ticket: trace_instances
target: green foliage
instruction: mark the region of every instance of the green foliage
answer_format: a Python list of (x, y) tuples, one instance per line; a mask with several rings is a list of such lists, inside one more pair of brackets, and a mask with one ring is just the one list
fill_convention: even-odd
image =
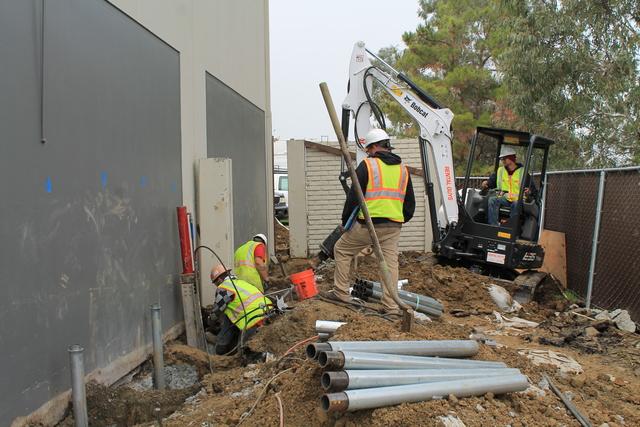
[(638, 71), (638, 56), (640, 52), (640, 15), (637, 0), (584, 1), (580, 0), (547, 1), (541, 0), (518, 1), (502, 0), (501, 9), (512, 17), (507, 23), (508, 34), (507, 47), (498, 58), (509, 95), (509, 102), (519, 117), (520, 125), (556, 138), (560, 141), (556, 166), (581, 166), (598, 167), (624, 164), (638, 158), (640, 128), (639, 113), (640, 105)]
[[(454, 112), (454, 160), (459, 174), (464, 167), (469, 141), (476, 126), (496, 126), (536, 132), (555, 139), (557, 143), (552, 150), (551, 161), (552, 168), (597, 167), (640, 162), (640, 87), (639, 76), (640, 40), (640, 14), (636, 0), (604, 0), (600, 1), (562, 0), (419, 0), (422, 22), (416, 29), (403, 35), (407, 49), (385, 48), (379, 52), (382, 58), (406, 74), (435, 99)], [(415, 137), (418, 131), (403, 110), (394, 102), (378, 92), (376, 98), (391, 123), (390, 130), (398, 136)], [(479, 172), (488, 165), (478, 165)]]

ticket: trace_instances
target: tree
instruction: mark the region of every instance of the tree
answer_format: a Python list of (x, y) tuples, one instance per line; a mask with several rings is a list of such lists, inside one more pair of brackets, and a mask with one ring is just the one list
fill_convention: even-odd
[(516, 113), (519, 125), (555, 138), (558, 142), (551, 162), (557, 167), (584, 166), (593, 167), (614, 166), (640, 160), (640, 91), (638, 69), (638, 61), (640, 50), (640, 11), (637, 0), (606, 0), (592, 1), (570, 0), (557, 1), (549, 0), (501, 0), (501, 11), (512, 18), (506, 20), (507, 44), (497, 59), (506, 90), (509, 94), (508, 103)]
[[(492, 124), (494, 114), (507, 119), (511, 115), (502, 110), (507, 106), (498, 102), (502, 87), (497, 73), (494, 53), (498, 45), (500, 30), (496, 25), (498, 9), (493, 0), (420, 0), (419, 15), (425, 20), (415, 31), (404, 33), (403, 39), (408, 48), (402, 51), (392, 47), (379, 51), (382, 58), (404, 72), (422, 88), (454, 113), (454, 142), (453, 146), (454, 162), (459, 175), (463, 170), (470, 140), (476, 126)], [(379, 102), (391, 122), (392, 131), (398, 136), (417, 137), (417, 130), (408, 117), (396, 103), (379, 95)], [(473, 171), (478, 173), (487, 172), (491, 166), (485, 165), (484, 169)]]
[[(612, 166), (640, 162), (640, 84), (639, 71), (640, 45), (640, 9), (635, 0), (419, 0), (420, 14), (424, 21), (416, 30), (402, 35), (407, 49), (387, 48), (380, 51), (382, 57), (407, 75), (426, 91), (454, 112), (454, 159), (459, 174), (467, 154), (468, 141), (476, 126), (483, 125), (512, 128), (539, 133), (556, 140), (550, 159), (552, 168), (593, 167)], [(391, 131), (400, 136), (416, 136), (417, 131), (399, 106), (378, 93), (377, 99), (391, 122)], [(472, 172), (481, 173), (491, 168), (486, 166)]]

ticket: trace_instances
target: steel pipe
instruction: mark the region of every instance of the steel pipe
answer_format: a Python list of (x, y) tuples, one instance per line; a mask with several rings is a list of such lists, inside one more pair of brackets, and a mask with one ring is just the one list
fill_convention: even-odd
[(76, 427), (88, 427), (88, 419), (85, 384), (84, 379), (85, 374), (84, 369), (83, 348), (78, 345), (71, 345), (68, 349), (70, 359), (71, 375), (72, 400), (73, 408), (73, 415)]
[(520, 374), (519, 369), (503, 368), (491, 368), (475, 369), (417, 369), (395, 370), (352, 370), (322, 373), (321, 384), (326, 391), (336, 392), (346, 390), (424, 383), (451, 381), (469, 378), (482, 378)]
[(479, 349), (479, 344), (473, 340), (421, 340), (417, 341), (332, 341), (325, 343), (313, 343), (307, 346), (307, 355), (311, 358), (317, 358), (319, 351), (349, 351), (404, 355), (425, 356), (454, 357), (468, 357), (476, 355)]
[(333, 321), (321, 320), (316, 320), (315, 324), (316, 332), (319, 333), (334, 333), (341, 326), (347, 324), (344, 322)]
[(456, 359), (435, 357), (406, 356), (375, 353), (371, 353), (344, 351), (322, 351), (318, 357), (318, 361), (321, 367), (327, 370), (344, 370), (354, 369), (359, 370), (374, 369), (378, 370), (401, 369), (437, 369), (441, 368), (458, 369), (506, 368), (505, 364), (501, 362), (469, 360), (467, 359)]
[(416, 384), (343, 391), (344, 392), (325, 394), (321, 400), (322, 409), (328, 412), (336, 412), (353, 411), (395, 405), (407, 402), (417, 402), (445, 397), (451, 394), (457, 397), (464, 397), (482, 395), (487, 393), (500, 394), (525, 390), (529, 386), (527, 376), (519, 374), (496, 377), (478, 378), (423, 384)]
[(151, 305), (152, 334), (153, 340), (153, 354), (154, 376), (154, 380), (155, 388), (161, 390), (165, 388), (164, 368), (162, 335), (161, 318), (160, 313), (161, 307), (158, 303)]
[(333, 334), (321, 332), (319, 332), (317, 333), (319, 341), (326, 341), (331, 338), (331, 337)]

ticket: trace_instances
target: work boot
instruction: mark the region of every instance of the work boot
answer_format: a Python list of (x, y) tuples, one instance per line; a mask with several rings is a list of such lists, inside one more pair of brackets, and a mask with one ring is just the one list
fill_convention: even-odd
[(334, 289), (327, 291), (322, 291), (318, 294), (323, 298), (339, 302), (347, 303), (351, 303), (353, 299), (354, 298), (348, 297), (343, 297), (339, 295)]

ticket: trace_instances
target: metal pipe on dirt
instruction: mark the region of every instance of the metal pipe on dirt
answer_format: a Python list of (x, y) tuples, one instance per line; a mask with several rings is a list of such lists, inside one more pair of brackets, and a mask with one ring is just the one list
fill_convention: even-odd
[(417, 369), (395, 370), (351, 370), (323, 373), (321, 377), (321, 384), (325, 391), (335, 392), (346, 390), (426, 383), (449, 381), (471, 378), (482, 378), (520, 374), (519, 369), (503, 368), (463, 369), (444, 369)]
[[(441, 310), (443, 309), (443, 305), (438, 301), (434, 298), (423, 295), (418, 294), (403, 290), (398, 290), (398, 294), (400, 298), (409, 302), (418, 302), (424, 305), (431, 306), (434, 308)], [(362, 286), (368, 289), (381, 292), (382, 288), (381, 283), (373, 281), (357, 280), (355, 287)]]
[(496, 377), (478, 378), (423, 384), (417, 384), (352, 390), (336, 393), (325, 394), (321, 400), (322, 409), (328, 412), (338, 412), (353, 411), (395, 405), (407, 402), (417, 402), (445, 397), (451, 394), (457, 397), (464, 397), (482, 395), (487, 393), (500, 394), (525, 390), (529, 386), (527, 377), (520, 374)]
[(165, 386), (163, 352), (162, 332), (160, 311), (162, 307), (157, 303), (150, 306), (151, 312), (152, 327), (153, 347), (154, 382), (155, 388), (161, 390), (165, 388)]
[(378, 238), (367, 207), (361, 187), (351, 160), (350, 154), (338, 119), (330, 92), (326, 83), (322, 81), (320, 88), (329, 116), (340, 145), (341, 151), (348, 169), (352, 183), (352, 187), (355, 191), (359, 203), (360, 209), (364, 217), (366, 225), (370, 235), (376, 257), (378, 261), (384, 286), (388, 293), (398, 306), (404, 310), (405, 314), (403, 320), (402, 329), (408, 331), (411, 329), (413, 321), (412, 309), (408, 305), (398, 297), (397, 288), (397, 284), (392, 282), (391, 277), (391, 273), (383, 255)]
[(352, 351), (402, 355), (425, 356), (454, 357), (470, 357), (476, 355), (479, 350), (479, 344), (474, 340), (419, 340), (414, 341), (331, 341), (327, 343), (331, 347), (331, 351)]
[(506, 368), (507, 366), (501, 362), (469, 360), (470, 359), (458, 359), (434, 357), (409, 356), (386, 354), (360, 352), (350, 351), (321, 351), (317, 358), (320, 365), (323, 369), (330, 370), (364, 370), (417, 369), (463, 369)]
[(599, 234), (602, 215), (602, 209), (606, 177), (606, 171), (602, 170), (600, 173), (596, 211), (592, 243), (592, 247), (589, 270), (585, 308), (589, 309), (591, 305), (592, 292), (595, 273), (595, 269), (597, 256), (597, 252), (599, 241)]
[(78, 345), (71, 345), (68, 349), (70, 360), (71, 382), (72, 393), (73, 415), (75, 423), (75, 427), (88, 427), (88, 420), (86, 396), (86, 392), (84, 380), (85, 373), (84, 370), (83, 348)]
[(315, 324), (316, 332), (319, 333), (333, 333), (341, 326), (345, 325), (345, 322), (332, 321), (322, 320), (316, 320)]
[[(442, 316), (443, 312), (435, 308), (415, 302), (411, 302), (403, 298), (414, 310), (419, 312), (437, 317)], [(381, 300), (382, 296), (382, 292), (375, 290), (369, 290), (366, 292), (371, 294), (370, 297), (377, 300)]]

